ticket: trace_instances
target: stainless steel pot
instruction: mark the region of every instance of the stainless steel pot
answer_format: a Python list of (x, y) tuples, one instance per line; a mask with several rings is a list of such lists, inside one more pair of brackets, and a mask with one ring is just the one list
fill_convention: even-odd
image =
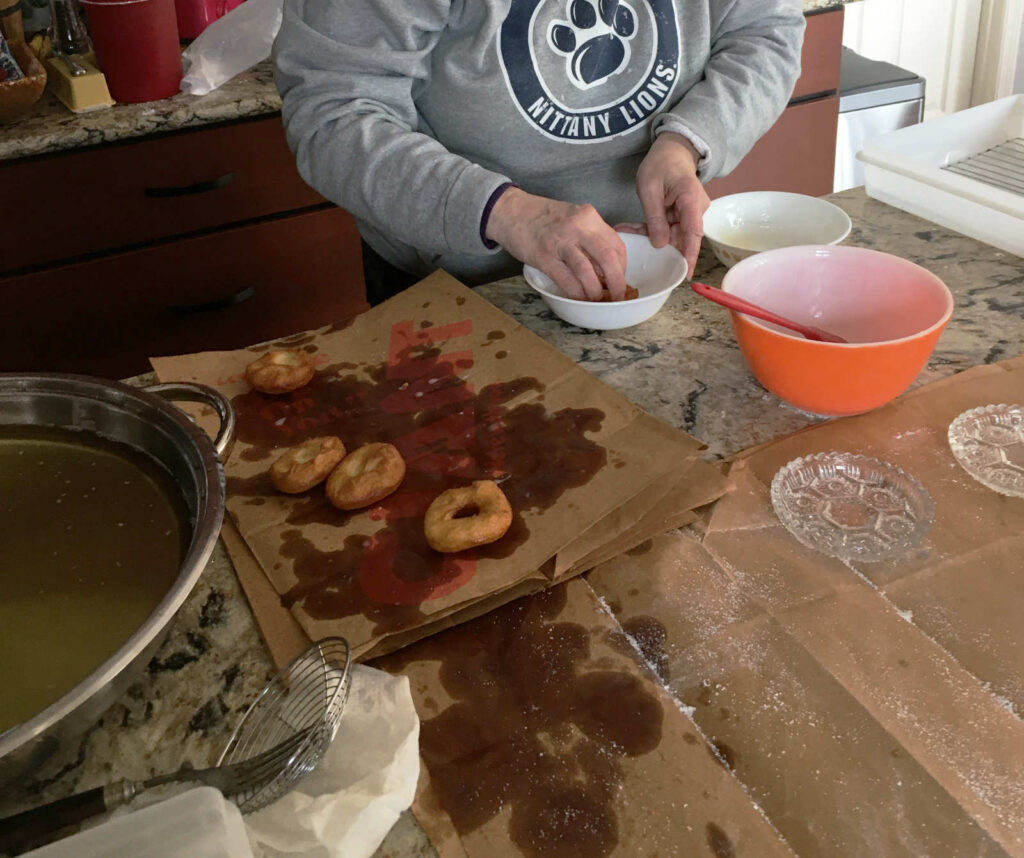
[[(66, 752), (142, 672), (165, 637), (175, 613), (190, 593), (206, 565), (218, 537), (224, 514), (225, 480), (221, 458), (226, 456), (234, 436), (234, 417), (230, 403), (217, 391), (200, 385), (184, 383), (159, 384), (142, 389), (115, 382), (79, 376), (47, 374), (0, 374), (0, 425), (39, 425), (84, 429), (145, 452), (168, 470), (182, 490), (191, 524), (191, 542), (174, 583), (151, 615), (111, 657), (59, 700), (29, 720), (0, 734), (0, 784), (6, 783)], [(196, 401), (212, 406), (220, 419), (220, 429), (214, 441), (185, 414), (167, 400)]]

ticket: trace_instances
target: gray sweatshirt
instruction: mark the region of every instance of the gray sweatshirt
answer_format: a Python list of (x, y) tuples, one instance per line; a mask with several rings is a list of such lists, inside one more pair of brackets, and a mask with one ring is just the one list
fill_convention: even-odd
[(564, 201), (593, 204), (609, 224), (644, 220), (635, 189), (635, 173), (655, 134), (670, 130), (687, 136), (701, 154), (700, 176), (703, 181), (730, 172), (783, 111), (799, 72), (804, 20), (801, 0), (285, 0), (282, 24), (274, 46), (276, 82), (283, 98), (283, 120), (301, 175), (314, 189), (353, 214), (363, 238), (381, 255), (403, 270), (421, 275), (440, 267), (471, 284), (513, 273), (522, 267), (500, 248), (488, 249), (481, 234), (481, 218), (494, 191), (510, 180), (529, 192)]

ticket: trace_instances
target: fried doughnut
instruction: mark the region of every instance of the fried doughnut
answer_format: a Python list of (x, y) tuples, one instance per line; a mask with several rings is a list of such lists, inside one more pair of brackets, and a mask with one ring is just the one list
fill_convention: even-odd
[[(621, 300), (632, 300), (639, 297), (639, 293), (637, 289), (627, 284), (624, 296)], [(601, 297), (597, 300), (600, 302), (611, 302), (615, 300), (609, 291), (605, 288), (602, 293)]]
[(245, 376), (251, 387), (261, 392), (269, 394), (283, 394), (297, 389), (308, 383), (316, 372), (312, 359), (309, 354), (303, 351), (290, 349), (271, 350), (245, 368)]
[(272, 484), (280, 491), (292, 494), (304, 492), (326, 479), (344, 457), (346, 452), (343, 444), (339, 438), (332, 436), (325, 436), (309, 440), (288, 450), (274, 462), (270, 469), (269, 474)]
[(369, 443), (358, 448), (347, 455), (327, 478), (326, 492), (330, 503), (339, 509), (350, 510), (368, 506), (386, 497), (396, 490), (405, 476), (405, 462), (399, 451), (393, 445), (385, 443)]
[(512, 511), (507, 499), (498, 485), (493, 480), (476, 481), (467, 487), (450, 489), (435, 498), (426, 511), (424, 522), (424, 529), (428, 544), (439, 552), (452, 553), (493, 542), (505, 535), (511, 525)]

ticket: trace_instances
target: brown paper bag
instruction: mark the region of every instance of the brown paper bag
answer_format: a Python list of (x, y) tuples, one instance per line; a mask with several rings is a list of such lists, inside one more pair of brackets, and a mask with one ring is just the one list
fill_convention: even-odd
[(512, 604), (377, 661), (374, 666), (408, 675), (421, 721), (421, 749), (426, 777), (415, 811), (442, 858), (569, 855), (606, 856), (787, 856), (792, 854), (675, 702), (637, 661), (636, 655), (586, 583), (576, 580)]
[[(816, 427), (741, 455), (730, 473), (731, 489), (714, 507), (703, 541), (678, 533), (658, 537), (647, 553), (622, 556), (587, 575), (682, 704), (694, 707), (695, 719), (797, 854), (809, 856), (1024, 855), (1024, 731), (1020, 719), (1024, 663), (1020, 631), (1024, 594), (1019, 582), (1024, 537), (1024, 500), (1000, 496), (974, 482), (954, 460), (946, 442), (946, 427), (963, 410), (996, 402), (1022, 400), (1024, 359), (978, 369), (926, 386), (877, 412)], [(833, 449), (866, 454), (895, 463), (917, 477), (933, 496), (937, 519), (916, 551), (886, 563), (845, 564), (803, 546), (778, 522), (767, 489), (776, 469), (797, 456)]]
[[(379, 653), (480, 611), (472, 606), (484, 601), (491, 606), (547, 585), (560, 571), (558, 552), (569, 549), (571, 571), (579, 571), (579, 561), (626, 533), (654, 506), (646, 492), (663, 477), (665, 461), (692, 477), (687, 496), (702, 499), (722, 491), (721, 477), (713, 467), (698, 467), (700, 443), (650, 417), (497, 309), (441, 272), (343, 326), (290, 338), (287, 345), (308, 351), (320, 369), (312, 382), (294, 393), (273, 397), (251, 391), (244, 380), (244, 367), (269, 347), (152, 360), (161, 380), (194, 380), (217, 387), (232, 399), (238, 418), (238, 440), (228, 466), (228, 511), (248, 547), (309, 638), (338, 634), (349, 639), (357, 658)], [(339, 434), (348, 448), (383, 439), (398, 445), (407, 462), (407, 478), (398, 492), (369, 509), (346, 514), (329, 506), (320, 487), (298, 497), (274, 493), (265, 472), (284, 448), (320, 434)], [(498, 543), (458, 555), (440, 555), (425, 546), (421, 515), (442, 489), (487, 476), (500, 481), (517, 513), (511, 531)], [(640, 512), (631, 520), (616, 513), (632, 503)]]

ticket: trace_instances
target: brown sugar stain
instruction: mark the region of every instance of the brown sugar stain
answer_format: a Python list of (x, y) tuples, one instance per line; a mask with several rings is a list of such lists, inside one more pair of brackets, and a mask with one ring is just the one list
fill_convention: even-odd
[(429, 320), (424, 320), (420, 322), (420, 329), (426, 329), (434, 326), (434, 322)]
[(670, 679), (669, 657), (665, 649), (667, 630), (661, 622), (653, 617), (641, 615), (629, 619), (622, 623), (623, 631), (635, 642), (647, 664), (651, 667), (661, 681), (666, 682)]
[[(292, 501), (286, 520), (297, 527), (307, 524), (343, 525), (355, 514), (373, 521), (373, 540), (362, 537), (339, 551), (326, 551), (306, 540), (285, 539), (282, 547), (295, 560), (297, 583), (283, 598), (319, 619), (336, 619), (360, 613), (391, 629), (410, 615), (406, 606), (452, 591), (472, 575), (474, 558), (505, 558), (529, 537), (524, 512), (550, 509), (567, 490), (584, 485), (607, 463), (607, 450), (587, 437), (600, 430), (605, 414), (597, 409), (564, 409), (552, 414), (537, 401), (521, 401), (526, 393), (539, 393), (545, 386), (534, 377), (521, 377), (474, 390), (458, 374), (459, 367), (473, 364), (468, 358), (447, 359), (436, 346), (415, 345), (402, 352), (395, 363), (359, 367), (357, 372), (345, 372), (352, 364), (325, 366), (305, 388), (273, 398), (253, 390), (234, 396), (238, 439), (246, 445), (245, 460), (264, 460), (279, 450), (320, 435), (337, 435), (349, 450), (373, 441), (387, 441), (397, 446), (408, 464), (405, 481), (397, 492), (371, 509), (346, 514), (329, 506), (320, 486)], [(422, 515), (432, 499), (448, 488), (463, 486), (477, 479), (498, 479), (514, 511), (513, 524), (502, 540), (460, 555), (442, 555), (428, 547), (422, 529)], [(230, 498), (274, 494), (264, 472), (252, 478), (228, 478)], [(373, 585), (375, 599), (360, 596), (359, 578)], [(331, 557), (329, 561), (316, 561), (317, 552)]]
[(688, 744), (694, 745), (698, 744), (699, 741), (696, 736), (692, 733), (686, 732), (683, 737), (684, 741)]
[(360, 535), (347, 536), (342, 548), (334, 550), (319, 550), (297, 529), (288, 529), (283, 534), (282, 555), (293, 561), (293, 571), (299, 581), (281, 599), (283, 605), (288, 608), (301, 601), (306, 614), (316, 619), (333, 619), (360, 614), (375, 624), (374, 635), (384, 634), (421, 623), (426, 618), (416, 605), (398, 605), (378, 603), (369, 597), (362, 586), (359, 570), (368, 538)]
[(647, 554), (653, 547), (653, 539), (648, 539), (626, 552), (630, 556), (641, 556)]
[(735, 769), (737, 760), (737, 756), (734, 750), (727, 744), (718, 740), (713, 740), (714, 752), (709, 746), (709, 751), (716, 760), (726, 768), (731, 771)]
[(275, 492), (267, 472), (261, 472), (253, 476), (245, 478), (233, 476), (226, 476), (226, 488), (228, 497), (233, 498), (237, 497), (254, 498), (258, 497), (265, 500), (266, 496)]
[(410, 651), (383, 659), (386, 670), (399, 671), (412, 659), (440, 663), (439, 680), (454, 702), (435, 717), (422, 721), (420, 740), (422, 754), (441, 804), (462, 836), (483, 827), (505, 809), (509, 811), (509, 836), (519, 851), (528, 858), (610, 855), (619, 842), (616, 808), (625, 778), (624, 759), (651, 753), (660, 743), (663, 714), (661, 704), (636, 675), (618, 670), (583, 670), (591, 646), (587, 630), (579, 624), (556, 621), (566, 601), (565, 587), (557, 587), (537, 596), (524, 599), (423, 641)]
[(735, 849), (730, 839), (723, 829), (712, 821), (706, 824), (706, 839), (709, 847), (716, 858), (735, 858)]
[(457, 306), (461, 306), (465, 304), (466, 300), (467, 299), (463, 296), (460, 296), (456, 297), (456, 304)]
[(271, 455), (275, 455), (277, 454), (270, 454), (266, 451), (258, 448), (245, 448), (238, 454), (243, 461), (250, 462), (258, 462), (268, 458)]
[(323, 332), (326, 335), (342, 331), (350, 327), (358, 316), (357, 314), (338, 321), (327, 327)]
[(508, 352), (505, 350), (500, 350), (495, 353), (495, 358), (499, 360), (505, 359), (508, 355)]

